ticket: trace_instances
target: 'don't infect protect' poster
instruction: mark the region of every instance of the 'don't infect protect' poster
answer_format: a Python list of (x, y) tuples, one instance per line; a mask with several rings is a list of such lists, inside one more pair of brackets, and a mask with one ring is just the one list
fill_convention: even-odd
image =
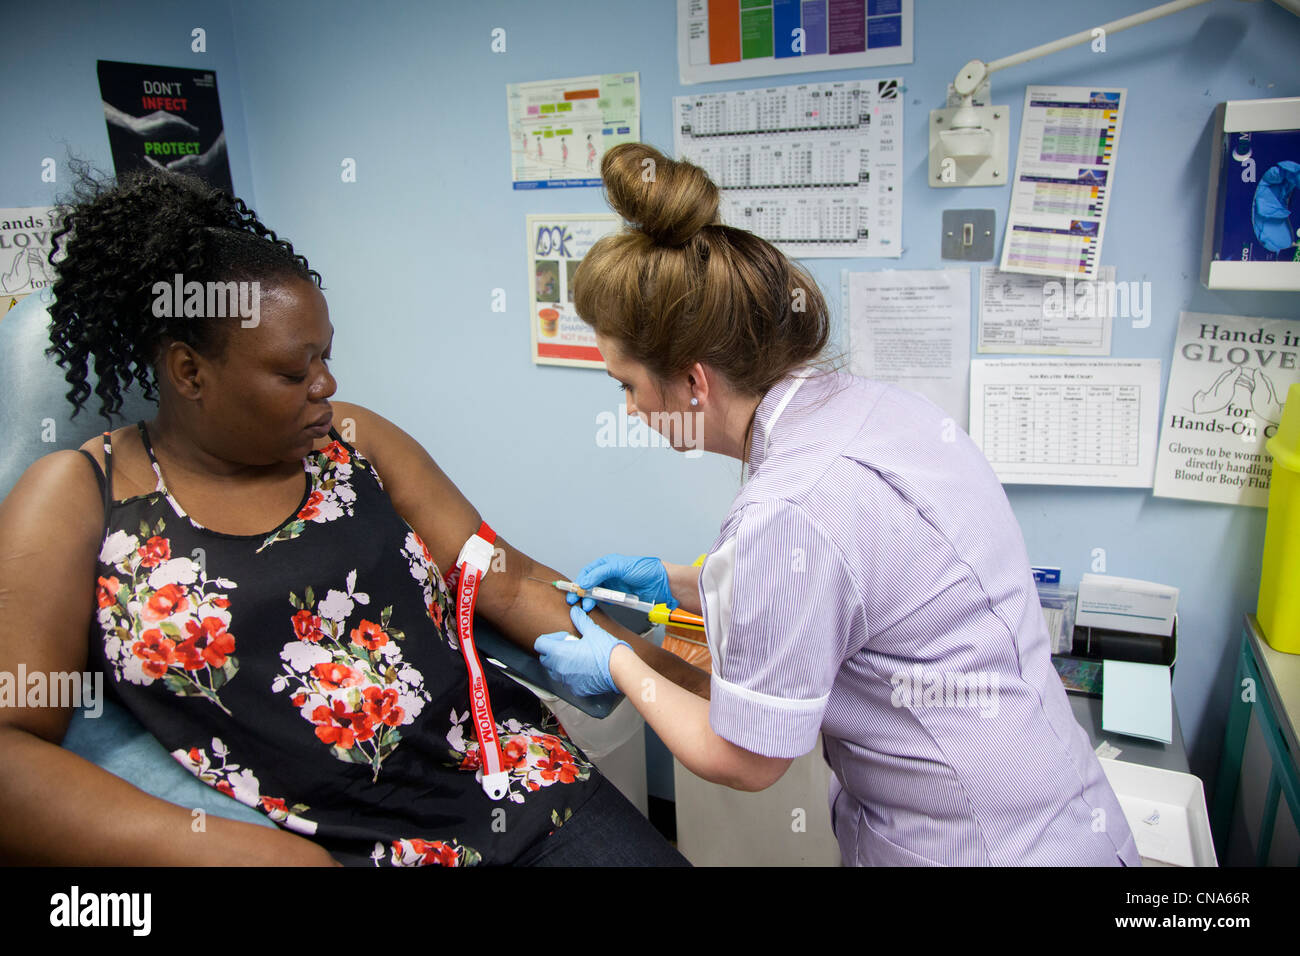
[(233, 194), (233, 185), (229, 165), (215, 73), (208, 70), (155, 66), (99, 60), (98, 73), (111, 150), (118, 177), (141, 167), (155, 166), (198, 176), (213, 186)]

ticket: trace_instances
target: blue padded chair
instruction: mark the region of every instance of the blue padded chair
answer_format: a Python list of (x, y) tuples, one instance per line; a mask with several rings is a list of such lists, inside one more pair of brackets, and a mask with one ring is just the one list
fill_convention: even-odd
[[(74, 449), (102, 431), (153, 416), (156, 407), (133, 390), (126, 398), (120, 417), (109, 424), (98, 413), (98, 397), (91, 395), (89, 406), (73, 420), (63, 370), (43, 353), (48, 346), (50, 293), (46, 290), (28, 296), (0, 319), (0, 496), (3, 500), (34, 460), (59, 449)], [(267, 817), (198, 780), (176, 762), (127, 710), (105, 699), (101, 715), (92, 719), (82, 709), (72, 716), (63, 746), (151, 794), (185, 807), (241, 821), (275, 827)]]

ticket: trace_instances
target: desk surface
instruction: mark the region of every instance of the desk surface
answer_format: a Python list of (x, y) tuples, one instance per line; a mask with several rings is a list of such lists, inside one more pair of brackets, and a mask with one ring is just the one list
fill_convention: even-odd
[(1173, 707), (1172, 733), (1173, 741), (1167, 744), (1102, 730), (1102, 699), (1067, 693), (1076, 719), (1088, 734), (1094, 750), (1104, 740), (1122, 751), (1116, 759), (1184, 773), (1190, 773), (1176, 705), (1171, 703)]

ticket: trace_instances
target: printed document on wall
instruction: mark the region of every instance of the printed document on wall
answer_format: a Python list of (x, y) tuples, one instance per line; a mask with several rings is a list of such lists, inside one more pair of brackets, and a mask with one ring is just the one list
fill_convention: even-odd
[(897, 257), (901, 255), (902, 169), (903, 156), (901, 78), (819, 83), (674, 97), (675, 155), (702, 167), (721, 191), (721, 219), (728, 225), (756, 233), (793, 258), (842, 257)]
[(526, 189), (601, 186), (600, 167), (604, 153), (618, 144), (640, 141), (639, 110), (639, 73), (630, 72), (511, 84), (506, 85), (514, 190)]
[(1000, 266), (1002, 270), (1039, 275), (1092, 279), (1096, 277), (1113, 186), (1118, 143), (1126, 99), (1125, 88), (1029, 86), (1026, 91), (1016, 169)]
[(963, 430), (968, 420), (970, 349), (970, 270), (962, 268), (938, 270), (895, 270), (843, 273), (844, 310), (850, 330), (851, 372), (866, 378), (892, 383), (921, 394), (945, 410)]
[(1163, 416), (1154, 492), (1161, 496), (1267, 508), (1273, 461), (1264, 444), (1276, 433), (1290, 386), (1300, 382), (1300, 325), (1293, 319), (1274, 319), (1185, 312), (1180, 316)]
[(1089, 485), (1123, 487), (1151, 487), (1154, 473), (1161, 362), (1157, 359), (995, 359), (971, 361), (971, 434), (1004, 484)]
[(1109, 356), (1113, 313), (1118, 305), (1116, 291), (1123, 292), (1127, 301), (1129, 286), (1116, 286), (1114, 266), (1102, 266), (1099, 281), (1049, 279), (1001, 271), (993, 267), (981, 267), (980, 304), (977, 351), (981, 353), (1078, 355)]

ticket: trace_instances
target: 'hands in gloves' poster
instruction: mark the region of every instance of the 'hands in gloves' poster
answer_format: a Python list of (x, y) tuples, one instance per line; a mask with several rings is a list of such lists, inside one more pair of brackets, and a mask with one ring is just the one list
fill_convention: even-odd
[(1283, 319), (1254, 318), (1185, 312), (1181, 315), (1164, 410), (1154, 485), (1155, 495), (1266, 508), (1273, 460), (1263, 446), (1277, 431), (1289, 387), (1300, 380), (1300, 322)]

